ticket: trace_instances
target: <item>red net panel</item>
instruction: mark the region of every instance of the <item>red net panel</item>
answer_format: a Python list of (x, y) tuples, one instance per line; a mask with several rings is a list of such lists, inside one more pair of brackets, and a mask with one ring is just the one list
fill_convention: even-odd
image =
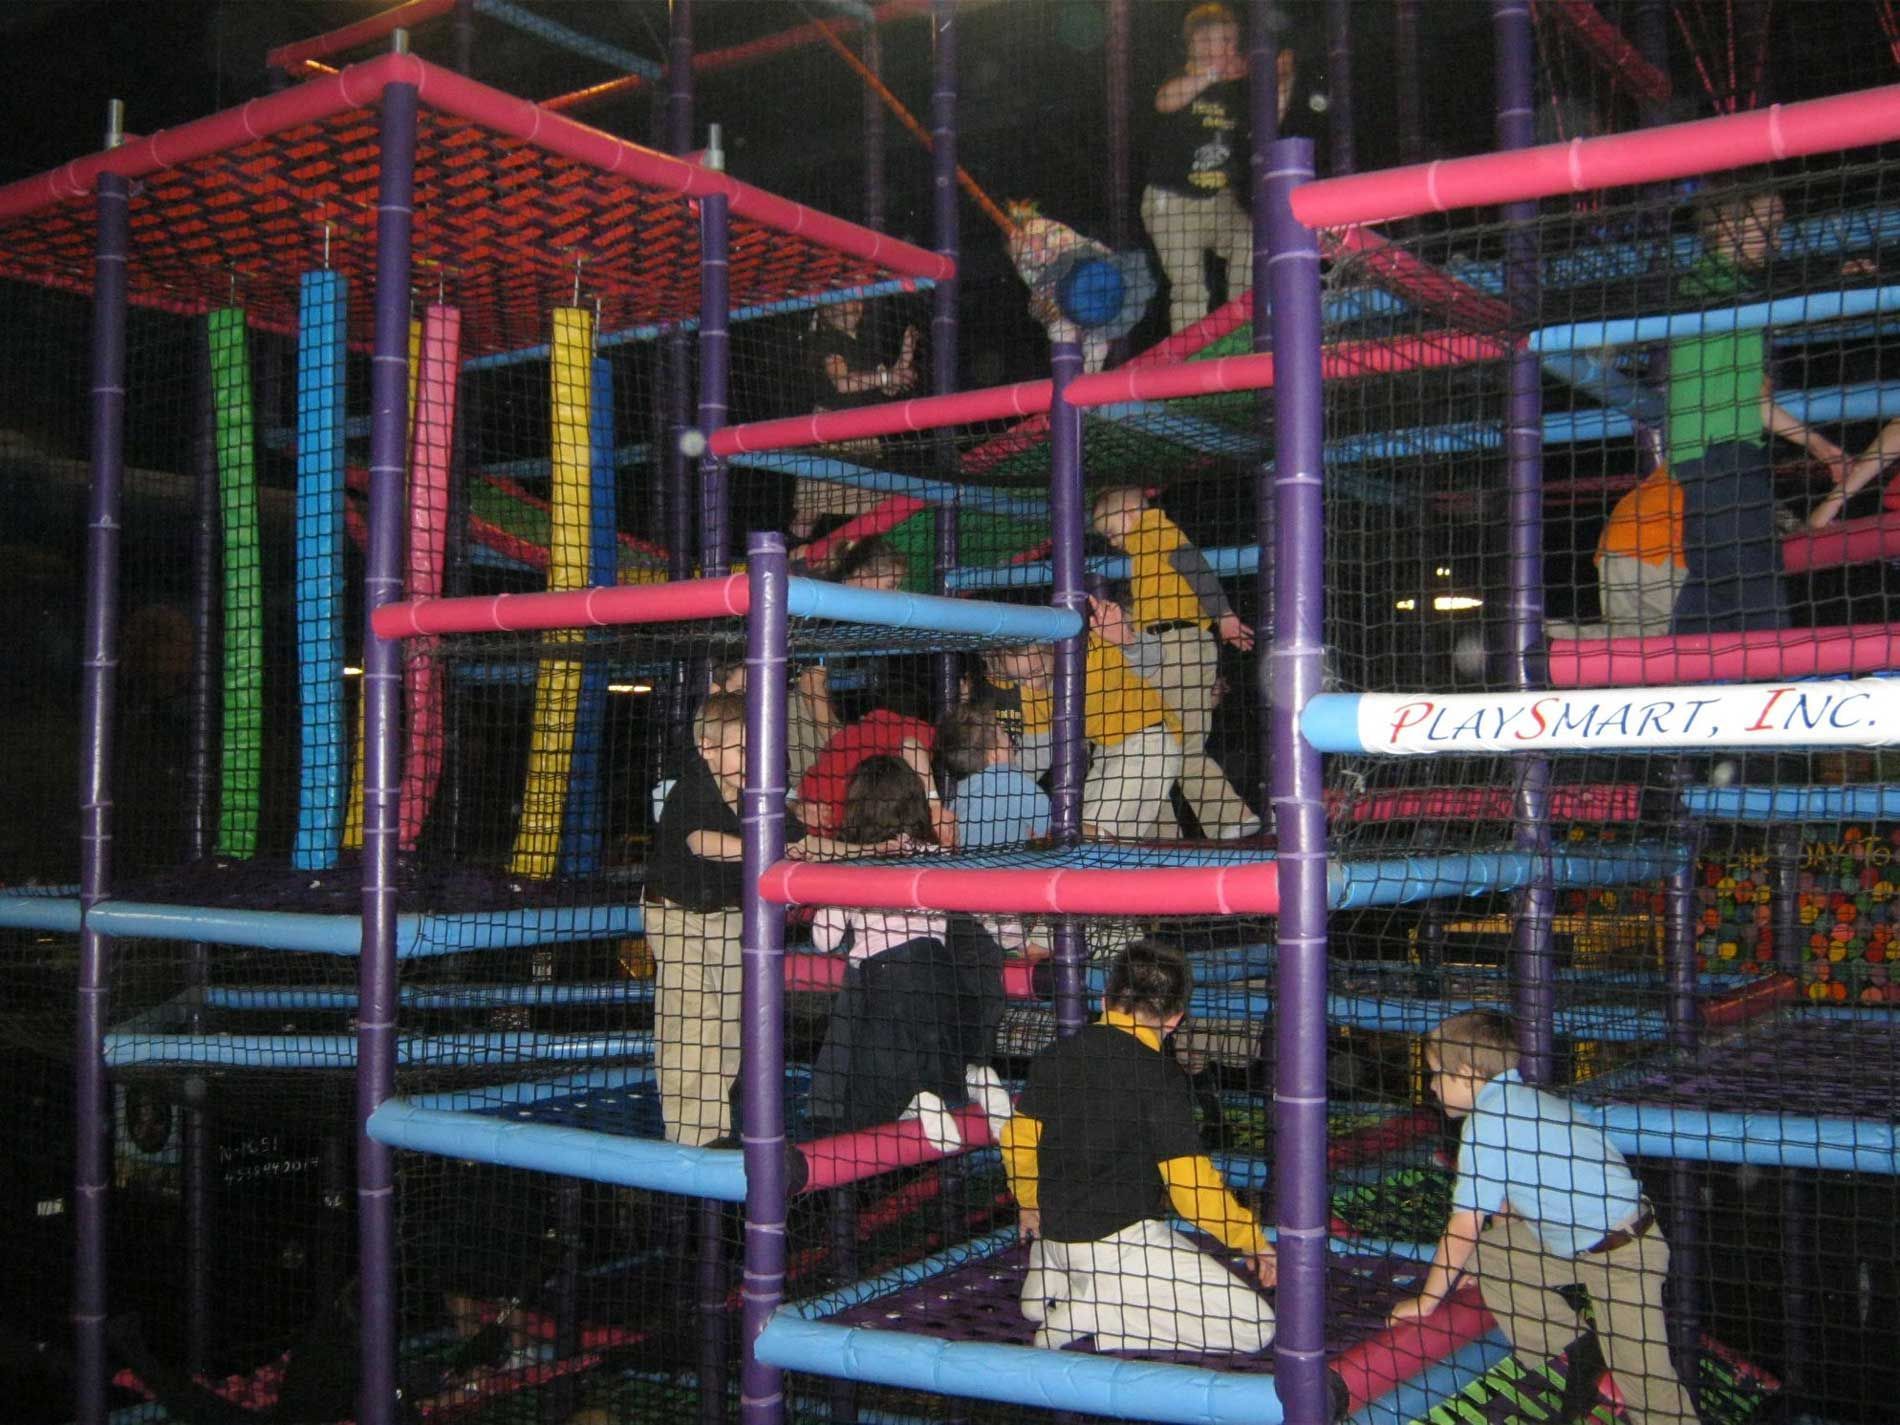
[[(582, 292), (599, 302), (600, 331), (697, 316), (699, 297), (698, 203), (426, 107), (419, 115), (415, 189), (414, 269), (417, 288), (453, 287), (463, 311), (464, 350), (469, 356), (515, 349), (545, 340), (545, 312)], [(133, 303), (190, 314), (238, 302), (254, 327), (294, 330), (298, 273), (328, 266), (350, 277), (350, 330), (366, 339), (372, 329), (380, 115), (358, 107), (163, 169), (134, 184), (129, 289)], [(730, 243), (731, 304), (750, 306), (892, 276), (891, 269), (735, 216)], [(73, 290), (89, 289), (95, 253), (94, 204), (88, 195), (0, 221), (0, 274)]]

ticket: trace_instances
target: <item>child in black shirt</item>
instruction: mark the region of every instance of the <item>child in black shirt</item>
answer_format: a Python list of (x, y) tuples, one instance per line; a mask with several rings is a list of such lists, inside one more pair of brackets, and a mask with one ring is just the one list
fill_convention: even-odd
[(1034, 1239), (1021, 1301), (1038, 1346), (1058, 1348), (1092, 1335), (1097, 1349), (1168, 1349), (1252, 1353), (1273, 1340), (1275, 1312), (1258, 1290), (1168, 1225), (1169, 1207), (1232, 1250), (1245, 1254), (1262, 1288), (1275, 1283), (1276, 1258), (1253, 1213), (1235, 1199), (1202, 1147), (1187, 1077), (1162, 1050), (1162, 1040), (1184, 1020), (1192, 986), (1189, 968), (1181, 951), (1139, 940), (1120, 951), (1110, 967), (1100, 1021), (1042, 1051), (1031, 1063), (1025, 1090), (1003, 1136), (1003, 1160), (1020, 1208), (1022, 1232)]

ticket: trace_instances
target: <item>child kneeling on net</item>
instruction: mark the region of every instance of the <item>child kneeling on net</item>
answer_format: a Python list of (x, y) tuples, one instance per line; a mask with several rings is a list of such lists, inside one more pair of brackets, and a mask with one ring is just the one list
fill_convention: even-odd
[(1262, 1350), (1273, 1338), (1276, 1315), (1259, 1289), (1168, 1225), (1169, 1208), (1232, 1251), (1243, 1254), (1263, 1289), (1276, 1282), (1276, 1259), (1254, 1214), (1235, 1199), (1202, 1147), (1188, 1077), (1164, 1052), (1161, 1041), (1184, 1020), (1192, 985), (1189, 965), (1179, 949), (1139, 940), (1118, 952), (1109, 969), (1101, 1020), (1036, 1055), (1003, 1141), (1004, 1163), (1019, 1205), (1023, 1235), (1033, 1238), (1021, 1309), (1036, 1326), (1035, 1345), (1056, 1349), (1092, 1335), (1099, 1350), (1166, 1349), (1248, 1353)]
[[(1525, 1083), (1518, 1073), (1518, 1052), (1510, 1021), (1487, 1010), (1453, 1016), (1424, 1037), (1424, 1053), (1434, 1090), (1448, 1115), (1463, 1119), (1451, 1214), (1418, 1296), (1401, 1302), (1389, 1316), (1392, 1325), (1427, 1317), (1443, 1303), (1461, 1275), (1472, 1275), (1512, 1349), (1535, 1365), (1569, 1347), (1580, 1405), (1595, 1401), (1598, 1370), (1582, 1367), (1579, 1359), (1601, 1359), (1615, 1375), (1631, 1422), (1698, 1420), (1670, 1360), (1662, 1299), (1670, 1254), (1653, 1212), (1621, 1153), (1564, 1098)], [(1589, 1292), (1595, 1320), (1595, 1345), (1572, 1342), (1585, 1328), (1561, 1289), (1575, 1285)]]

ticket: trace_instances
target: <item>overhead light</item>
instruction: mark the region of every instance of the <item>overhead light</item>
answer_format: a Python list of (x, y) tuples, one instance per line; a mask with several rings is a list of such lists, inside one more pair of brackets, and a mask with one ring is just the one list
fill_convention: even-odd
[(1397, 611), (1407, 612), (1415, 611), (1417, 607), (1417, 600), (1413, 598), (1405, 598), (1396, 601), (1394, 607)]
[(1453, 571), (1451, 567), (1441, 565), (1436, 567), (1434, 571), (1436, 576), (1442, 578), (1447, 578), (1452, 577)]
[(1474, 596), (1454, 595), (1436, 596), (1433, 600), (1434, 611), (1443, 612), (1464, 611), (1481, 608), (1484, 601)]
[(610, 683), (607, 690), (612, 693), (642, 695), (651, 693), (653, 688), (650, 684), (642, 682), (634, 683)]
[(346, 665), (342, 670), (343, 677), (360, 677), (363, 673), (363, 669), (358, 666)]

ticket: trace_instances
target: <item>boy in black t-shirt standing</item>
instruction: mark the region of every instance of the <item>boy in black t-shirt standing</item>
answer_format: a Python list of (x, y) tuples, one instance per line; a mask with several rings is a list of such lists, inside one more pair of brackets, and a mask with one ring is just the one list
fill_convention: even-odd
[[(647, 939), (656, 963), (655, 1062), (667, 1140), (701, 1147), (732, 1134), (730, 1096), (741, 1066), (742, 826), (739, 811), (744, 769), (745, 704), (739, 695), (717, 691), (706, 698), (692, 724), (697, 752), (667, 793), (650, 850), (644, 909)], [(806, 836), (801, 822), (787, 813), (787, 858), (870, 854), (881, 848), (847, 847), (833, 840)]]
[(1183, 1021), (1191, 990), (1191, 974), (1181, 951), (1139, 940), (1119, 952), (1110, 968), (1101, 1020), (1038, 1054), (1001, 1146), (1025, 1235), (1034, 1239), (1021, 1303), (1040, 1347), (1058, 1348), (1093, 1335), (1097, 1349), (1174, 1349), (1250, 1353), (1263, 1349), (1274, 1337), (1275, 1312), (1260, 1291), (1167, 1224), (1169, 1207), (1231, 1250), (1244, 1254), (1263, 1289), (1276, 1281), (1275, 1255), (1253, 1213), (1235, 1199), (1200, 1143), (1188, 1077), (1162, 1050), (1162, 1040)]
[[(1207, 315), (1210, 300), (1205, 274), (1205, 256), (1210, 250), (1224, 261), (1229, 299), (1252, 286), (1252, 229), (1243, 196), (1249, 143), (1248, 68), (1235, 15), (1222, 3), (1195, 4), (1184, 21), (1187, 66), (1160, 86), (1153, 101), (1159, 118), (1151, 134), (1149, 180), (1141, 198), (1141, 216), (1170, 285), (1170, 330), (1178, 331)], [(1293, 90), (1294, 52), (1282, 49), (1277, 60), (1278, 106), (1283, 119)]]

